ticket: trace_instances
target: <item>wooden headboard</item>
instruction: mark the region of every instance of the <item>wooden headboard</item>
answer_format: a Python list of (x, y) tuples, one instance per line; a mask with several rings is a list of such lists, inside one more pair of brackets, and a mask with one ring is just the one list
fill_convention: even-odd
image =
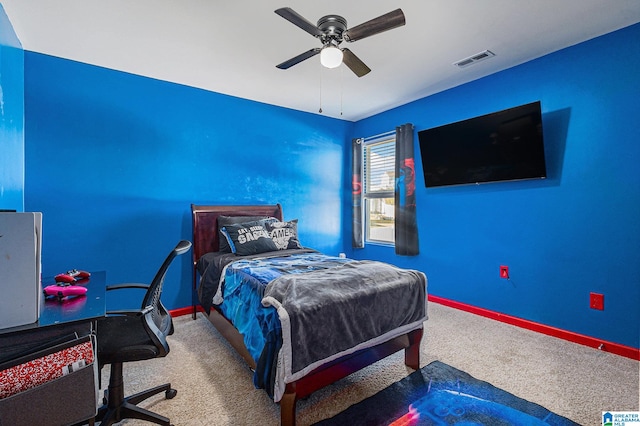
[(217, 219), (220, 216), (268, 216), (275, 217), (282, 221), (283, 217), (282, 208), (280, 204), (272, 205), (241, 205), (219, 206), (196, 205), (192, 203), (191, 207), (192, 215), (193, 247), (192, 251), (194, 272), (196, 263), (201, 256), (209, 252), (219, 251), (219, 237)]
[(270, 205), (232, 205), (222, 206), (200, 205), (191, 204), (192, 218), (192, 231), (193, 235), (192, 244), (192, 276), (193, 280), (192, 285), (192, 316), (195, 320), (198, 304), (196, 294), (198, 274), (196, 267), (197, 262), (203, 254), (219, 251), (219, 240), (218, 223), (217, 221), (219, 216), (258, 216), (275, 217), (281, 221), (283, 220), (282, 208), (280, 204)]

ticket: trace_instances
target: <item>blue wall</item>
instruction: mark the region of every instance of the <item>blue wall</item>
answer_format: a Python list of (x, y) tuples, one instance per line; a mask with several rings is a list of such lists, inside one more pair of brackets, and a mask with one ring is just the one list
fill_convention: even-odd
[[(43, 273), (52, 275), (71, 268), (107, 271), (108, 282), (148, 282), (168, 252), (179, 239), (191, 239), (190, 203), (209, 204), (239, 204), (282, 203), (286, 219), (300, 218), (299, 232), (303, 244), (336, 253), (342, 250), (340, 238), (344, 226), (339, 220), (342, 200), (343, 148), (353, 124), (324, 117), (272, 106), (39, 54), (26, 52), (26, 163), (25, 206), (30, 211), (43, 211)], [(190, 254), (178, 259), (181, 267), (172, 266), (163, 299), (169, 308), (185, 307), (191, 304)]]
[[(405, 122), (415, 123), (416, 131), (537, 100), (542, 102), (549, 179), (545, 180), (427, 189), (418, 181), (420, 256), (399, 258), (388, 247), (372, 246), (350, 253), (353, 257), (377, 259), (427, 272), (431, 294), (626, 345), (639, 347), (640, 255), (640, 166), (639, 127), (633, 124), (639, 115), (638, 88), (640, 24), (352, 124), (34, 53), (25, 53), (26, 176), (24, 209), (44, 212), (43, 273), (53, 274), (73, 267), (108, 271), (108, 281), (149, 281), (161, 260), (178, 239), (191, 237), (189, 203), (241, 204), (282, 202), (287, 219), (299, 218), (302, 243), (327, 252), (350, 251), (350, 138), (383, 133)], [(190, 256), (184, 256), (172, 270), (165, 295), (170, 309), (190, 305)], [(589, 291), (605, 294), (605, 311), (589, 310)], [(498, 268), (502, 263), (510, 266), (511, 281), (499, 279)]]
[[(393, 129), (396, 125), (411, 121), (417, 131), (538, 100), (542, 103), (548, 179), (543, 181), (509, 182), (472, 186), (425, 188), (421, 164), (417, 161), (417, 192), (420, 256), (408, 258), (395, 257), (390, 248), (371, 246), (352, 252), (353, 257), (382, 259), (399, 265), (424, 270), (428, 275), (431, 294), (587, 335), (635, 347), (640, 345), (640, 128), (637, 123), (640, 116), (640, 25), (635, 25), (476, 81), (402, 106), (356, 123), (355, 134), (364, 137)], [(604, 293), (605, 311), (592, 310), (589, 306), (589, 292)], [(499, 265), (510, 266), (511, 281), (499, 278)], [(420, 155), (416, 133), (416, 159)]]
[(0, 209), (23, 211), (24, 179), (24, 69), (24, 52), (9, 20), (1, 4), (0, 6)]

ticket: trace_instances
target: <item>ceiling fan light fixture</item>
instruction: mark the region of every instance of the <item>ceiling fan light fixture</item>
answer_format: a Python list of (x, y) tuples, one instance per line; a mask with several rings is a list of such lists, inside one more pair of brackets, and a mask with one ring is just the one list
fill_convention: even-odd
[(318, 20), (317, 25), (315, 25), (289, 7), (275, 9), (275, 13), (319, 40), (324, 46), (313, 48), (277, 65), (278, 69), (287, 69), (299, 63), (319, 54), (321, 65), (327, 68), (338, 68), (342, 63), (360, 78), (372, 70), (365, 64), (350, 50), (346, 48), (342, 49), (338, 47), (343, 41), (351, 42), (367, 38), (394, 28), (405, 25), (405, 16), (400, 8), (351, 28), (347, 28), (347, 21), (344, 17), (337, 15), (330, 15), (324, 16)]
[(339, 67), (343, 60), (343, 52), (339, 48), (332, 45), (324, 47), (320, 53), (320, 61), (323, 66), (327, 68), (334, 68)]

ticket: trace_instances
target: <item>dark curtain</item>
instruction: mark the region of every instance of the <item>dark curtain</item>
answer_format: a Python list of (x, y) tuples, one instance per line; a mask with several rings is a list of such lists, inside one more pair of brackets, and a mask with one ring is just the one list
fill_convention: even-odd
[(395, 193), (395, 253), (399, 255), (419, 255), (419, 249), (417, 225), (416, 210), (415, 185), (414, 136), (414, 127), (410, 123), (396, 127), (396, 151), (395, 174), (396, 178)]
[(363, 139), (353, 139), (352, 142), (352, 213), (352, 246), (355, 248), (364, 248), (363, 227), (362, 184), (363, 167), (362, 160), (362, 151)]

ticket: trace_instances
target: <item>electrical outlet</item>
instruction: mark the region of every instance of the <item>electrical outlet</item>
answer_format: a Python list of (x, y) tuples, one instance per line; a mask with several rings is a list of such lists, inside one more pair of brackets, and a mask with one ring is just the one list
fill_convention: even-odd
[(500, 277), (505, 279), (509, 279), (509, 267), (504, 265), (501, 265), (500, 268)]
[(600, 310), (604, 310), (604, 295), (602, 294), (590, 292), (590, 308), (593, 309)]

